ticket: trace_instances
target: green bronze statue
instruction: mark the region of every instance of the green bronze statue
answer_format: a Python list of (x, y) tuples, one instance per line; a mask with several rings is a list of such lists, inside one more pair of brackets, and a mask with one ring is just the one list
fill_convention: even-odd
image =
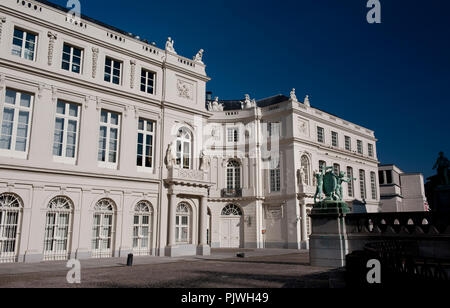
[(319, 201), (321, 202), (322, 201), (323, 187), (323, 180), (324, 174), (322, 169), (319, 173), (315, 172), (314, 176), (316, 177), (317, 186), (316, 188), (316, 192), (314, 198), (314, 203), (317, 204), (317, 197), (319, 197)]
[(344, 196), (343, 193), (343, 185), (341, 185), (345, 182), (349, 184), (351, 181), (355, 181), (358, 179), (354, 178), (346, 178), (346, 176), (344, 172), (342, 170), (337, 178), (338, 182), (338, 185), (336, 189), (338, 200), (339, 201), (343, 201)]
[(433, 170), (437, 169), (438, 175), (440, 182), (441, 185), (449, 185), (449, 170), (450, 164), (449, 160), (445, 157), (443, 152), (440, 152), (437, 160), (433, 168)]

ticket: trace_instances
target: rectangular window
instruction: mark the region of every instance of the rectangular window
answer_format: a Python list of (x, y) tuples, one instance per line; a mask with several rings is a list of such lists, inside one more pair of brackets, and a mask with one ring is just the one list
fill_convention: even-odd
[(137, 153), (137, 166), (145, 168), (153, 168), (154, 146), (154, 134), (155, 124), (154, 122), (142, 119), (139, 119), (138, 128)]
[(321, 127), (317, 127), (317, 132), (318, 142), (323, 143), (324, 143), (324, 129)]
[(62, 69), (78, 74), (80, 74), (82, 65), (83, 50), (79, 48), (66, 44), (65, 43), (63, 47), (62, 64)]
[(77, 154), (78, 134), (80, 118), (80, 105), (59, 101), (58, 100), (57, 104), (54, 136), (53, 155), (56, 157), (62, 158), (70, 162), (74, 162)]
[(333, 166), (333, 170), (336, 175), (339, 175), (340, 171), (340, 165), (338, 164), (334, 164)]
[(380, 185), (386, 184), (385, 183), (384, 171), (379, 171), (379, 181)]
[(6, 89), (5, 101), (3, 104), (3, 109), (2, 128), (0, 138), (0, 150), (15, 154), (14, 157), (26, 158), (26, 153), (28, 152), (28, 148), (34, 97), (33, 95), (17, 91), (10, 89)]
[(359, 178), (360, 183), (360, 187), (361, 199), (365, 199), (367, 198), (366, 193), (366, 188), (365, 171), (360, 169), (359, 174), (360, 180)]
[(37, 35), (28, 32), (17, 28), (15, 28), (14, 31), (12, 49), (12, 55), (18, 56), (25, 59), (33, 61), (35, 60), (35, 55), (37, 39)]
[(155, 78), (156, 74), (147, 70), (143, 69), (142, 68), (141, 75), (141, 91), (144, 92), (151, 94), (154, 94)]
[(361, 140), (357, 140), (357, 150), (359, 154), (363, 154), (363, 142)]
[(376, 176), (375, 172), (371, 172), (371, 187), (372, 199), (375, 200), (377, 199), (377, 193), (376, 180)]
[(338, 147), (338, 133), (336, 132), (332, 132), (332, 146), (334, 147)]
[(368, 153), (369, 157), (374, 157), (374, 148), (373, 144), (368, 144)]
[(120, 114), (103, 110), (101, 111), (100, 124), (99, 144), (98, 153), (98, 161), (106, 164), (105, 167), (111, 167), (115, 168), (117, 166), (118, 156), (119, 143), (120, 125)]
[(229, 143), (237, 143), (239, 140), (239, 132), (238, 128), (228, 128), (227, 131), (227, 138)]
[(386, 184), (392, 184), (393, 182), (392, 174), (392, 170), (387, 170), (386, 173)]
[(280, 192), (281, 188), (281, 173), (279, 168), (275, 169), (271, 169), (270, 172), (270, 182), (271, 192)]
[(351, 138), (349, 136), (345, 136), (345, 148), (347, 151), (351, 151)]
[(319, 161), (319, 171), (321, 172), (325, 172), (326, 162), (324, 161)]
[(123, 63), (120, 61), (112, 59), (113, 58), (106, 57), (105, 64), (105, 72), (104, 79), (106, 82), (115, 84), (119, 85), (121, 82), (121, 75), (122, 67)]
[(348, 196), (350, 197), (354, 197), (354, 190), (353, 173), (353, 169), (351, 167), (347, 167), (347, 176), (350, 181), (349, 180), (348, 187)]

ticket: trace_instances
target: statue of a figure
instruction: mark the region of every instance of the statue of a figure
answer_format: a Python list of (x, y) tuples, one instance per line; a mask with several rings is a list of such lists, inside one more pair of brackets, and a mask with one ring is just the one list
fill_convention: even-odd
[(254, 107), (255, 105), (256, 107), (256, 100), (251, 100), (249, 95), (247, 93), (245, 96), (245, 101), (244, 101), (242, 109), (250, 109)]
[(204, 64), (202, 60), (204, 51), (205, 50), (201, 49), (200, 50), (196, 55), (193, 60), (198, 63)]
[(224, 105), (219, 103), (219, 98), (217, 97), (216, 96), (214, 102), (208, 104), (209, 111), (223, 111), (224, 109)]
[(298, 100), (295, 92), (296, 92), (295, 88), (293, 88), (290, 94), (290, 100), (293, 102), (298, 102)]
[(299, 184), (302, 185), (306, 185), (306, 182), (305, 173), (303, 169), (304, 168), (302, 168), (298, 170), (298, 176)]
[(209, 157), (206, 155), (205, 150), (202, 150), (201, 154), (200, 155), (200, 165), (199, 169), (202, 171), (207, 171), (209, 168), (210, 160), (209, 162)]
[(316, 192), (314, 198), (314, 203), (317, 204), (317, 197), (319, 197), (319, 201), (322, 201), (323, 189), (323, 181), (324, 173), (323, 169), (319, 172), (315, 172), (314, 176), (316, 180), (317, 185), (316, 186)]
[(305, 98), (304, 103), (304, 105), (310, 107), (310, 102), (308, 94)]
[(335, 195), (337, 196), (338, 200), (339, 201), (343, 201), (344, 196), (343, 191), (343, 185), (342, 185), (344, 182), (349, 183), (352, 181), (356, 181), (358, 179), (354, 178), (346, 178), (346, 175), (342, 170), (337, 177), (337, 186)]
[(450, 164), (449, 160), (445, 157), (443, 152), (440, 152), (437, 160), (433, 168), (433, 170), (437, 169), (438, 175), (441, 185), (449, 185), (449, 170)]
[(176, 162), (176, 158), (174, 152), (173, 153), (174, 142), (172, 141), (168, 146), (167, 151), (166, 149), (165, 163), (168, 169), (172, 168), (175, 166)]
[(165, 49), (167, 50), (165, 51), (173, 52), (171, 53), (177, 54), (174, 48), (174, 40), (171, 39), (171, 37), (168, 37), (168, 39), (166, 43)]

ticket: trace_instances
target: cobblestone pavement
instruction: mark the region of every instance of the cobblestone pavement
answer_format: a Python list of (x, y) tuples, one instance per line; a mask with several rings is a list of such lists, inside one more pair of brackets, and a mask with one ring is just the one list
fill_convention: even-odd
[(309, 258), (308, 253), (302, 252), (291, 253), (260, 252), (256, 253), (251, 251), (245, 253), (250, 257), (244, 258), (232, 257), (235, 252), (215, 251), (211, 257), (205, 258), (182, 258), (178, 259), (162, 258), (142, 259), (136, 258), (137, 261), (133, 267), (127, 267), (113, 259), (106, 263), (82, 263), (81, 278), (81, 285), (71, 285), (66, 282), (66, 276), (69, 269), (64, 268), (64, 263), (59, 262), (35, 265), (27, 270), (26, 265), (16, 265), (16, 272), (13, 265), (0, 265), (0, 288), (14, 288), (18, 287), (71, 288), (81, 287), (90, 288), (291, 288), (315, 287), (324, 288), (342, 286), (341, 273), (324, 268), (317, 268), (309, 266)]

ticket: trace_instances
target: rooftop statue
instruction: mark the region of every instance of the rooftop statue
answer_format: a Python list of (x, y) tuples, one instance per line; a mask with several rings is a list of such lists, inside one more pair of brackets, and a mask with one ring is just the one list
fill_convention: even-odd
[(256, 107), (257, 106), (256, 101), (255, 99), (251, 100), (249, 95), (247, 93), (245, 96), (245, 100), (242, 104), (241, 102), (241, 108), (244, 109), (251, 109)]
[(308, 94), (305, 98), (304, 102), (304, 106), (305, 105), (309, 107), (311, 106), (310, 103), (310, 102)]
[(449, 180), (449, 176), (450, 170), (449, 171), (450, 164), (449, 160), (445, 157), (443, 152), (440, 152), (437, 160), (433, 168), (433, 170), (437, 169), (439, 180), (441, 185), (448, 185), (450, 184)]
[(205, 50), (201, 49), (200, 50), (196, 55), (193, 60), (197, 63), (204, 64), (202, 60), (204, 51)]
[(295, 88), (293, 88), (290, 94), (290, 100), (295, 103), (299, 101), (298, 100), (295, 92), (296, 92)]
[(224, 111), (224, 105), (219, 103), (219, 98), (217, 97), (215, 97), (215, 100), (211, 103), (210, 101), (208, 104), (208, 111), (213, 112), (220, 112)]
[(171, 37), (168, 37), (168, 39), (166, 43), (165, 50), (171, 52), (175, 54), (177, 54), (174, 48), (174, 40), (171, 39)]

